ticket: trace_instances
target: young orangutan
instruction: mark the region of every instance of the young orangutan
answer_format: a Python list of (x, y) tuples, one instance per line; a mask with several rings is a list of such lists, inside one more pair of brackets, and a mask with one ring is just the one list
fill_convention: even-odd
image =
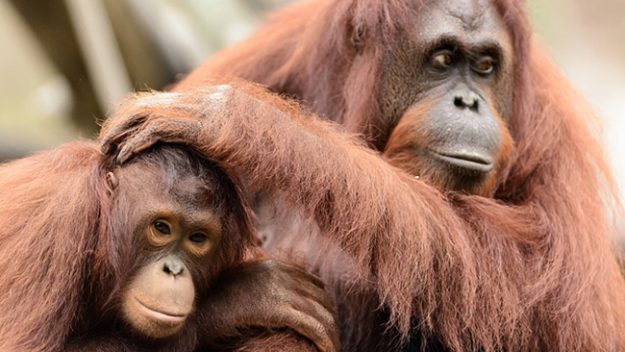
[(78, 142), (0, 166), (0, 265), (3, 273), (0, 280), (0, 351), (193, 351), (210, 348), (253, 351), (337, 351), (337, 338), (329, 301), (319, 280), (294, 266), (264, 259), (258, 254), (249, 212), (238, 186), (219, 166), (181, 147), (159, 147), (122, 167), (116, 166), (90, 142)]

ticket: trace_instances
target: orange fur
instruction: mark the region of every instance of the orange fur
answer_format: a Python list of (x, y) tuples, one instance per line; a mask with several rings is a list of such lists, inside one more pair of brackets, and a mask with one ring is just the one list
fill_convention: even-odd
[[(114, 202), (107, 181), (107, 173), (113, 167), (110, 159), (100, 153), (94, 142), (75, 142), (0, 166), (0, 264), (2, 268), (0, 281), (0, 351), (32, 352), (81, 351), (101, 351), (114, 352), (142, 350), (183, 352), (197, 350), (206, 326), (216, 321), (228, 321), (232, 312), (218, 303), (207, 316), (194, 312), (181, 331), (170, 338), (152, 341), (136, 334), (119, 319), (119, 295), (127, 289), (127, 282), (140, 258), (149, 255), (137, 248), (135, 236), (136, 224), (129, 223), (134, 209), (130, 200), (139, 197), (146, 202), (155, 202), (154, 196), (147, 194), (119, 194)], [(146, 154), (134, 169), (139, 182), (153, 182), (156, 178), (166, 187), (182, 176), (195, 175), (193, 182), (201, 183), (205, 189), (211, 188), (216, 212), (226, 214), (221, 219), (225, 235), (208, 267), (198, 270), (193, 267), (197, 292), (206, 293), (210, 282), (225, 269), (231, 269), (226, 276), (220, 276), (220, 287), (228, 287), (229, 275), (241, 275), (241, 263), (247, 258), (249, 268), (254, 268), (253, 261), (263, 257), (255, 243), (250, 210), (243, 202), (241, 190), (220, 171), (208, 169), (215, 166), (208, 162), (197, 164), (185, 159), (190, 153), (176, 152), (171, 147), (155, 156)], [(267, 350), (299, 351), (305, 348), (315, 349), (309, 340), (287, 331), (278, 331), (257, 336), (236, 336), (236, 330), (231, 340), (234, 345), (223, 350), (250, 350), (261, 344)], [(248, 321), (235, 321), (236, 327), (221, 323), (219, 334), (238, 327), (247, 328)], [(281, 307), (269, 305), (258, 309), (277, 310)], [(249, 306), (233, 302), (249, 313)], [(293, 300), (283, 304), (290, 309)], [(298, 318), (302, 318), (303, 312), (294, 312)], [(309, 279), (302, 275), (302, 283)], [(283, 285), (293, 285), (292, 280)]]
[[(593, 135), (594, 118), (566, 81), (533, 43), (521, 1), (499, 0), (493, 1), (509, 28), (515, 48), (514, 107), (508, 125), (515, 148), (509, 152), (509, 164), (499, 175), (493, 197), (443, 193), (388, 163), (361, 141), (360, 136), (375, 145), (378, 108), (376, 90), (382, 50), (392, 50), (396, 32), (411, 29), (410, 21), (421, 6), (421, 1), (326, 0), (297, 4), (276, 15), (272, 22), (249, 40), (217, 55), (175, 88), (183, 94), (170, 107), (144, 108), (120, 115), (146, 114), (149, 120), (166, 119), (173, 114), (187, 117), (207, 115), (200, 132), (185, 141), (249, 178), (253, 190), (282, 195), (288, 207), (299, 204), (318, 225), (325, 241), (307, 248), (313, 258), (322, 258), (312, 264), (325, 278), (340, 309), (345, 350), (389, 350), (413, 335), (438, 340), (453, 351), (477, 350), (618, 351), (625, 349), (625, 285), (611, 242), (617, 233), (613, 221), (624, 216), (605, 157)], [(268, 86), (271, 90), (299, 98), (320, 115), (340, 123), (359, 137), (336, 131), (340, 129), (256, 88), (237, 83), (218, 113), (202, 99), (210, 93), (208, 76), (216, 74), (237, 76)], [(362, 47), (352, 44), (353, 33), (366, 33), (366, 41)], [(385, 328), (398, 331), (397, 339), (375, 340), (385, 336)], [(339, 255), (349, 263), (349, 271), (336, 266)], [(327, 245), (338, 250), (326, 253)]]

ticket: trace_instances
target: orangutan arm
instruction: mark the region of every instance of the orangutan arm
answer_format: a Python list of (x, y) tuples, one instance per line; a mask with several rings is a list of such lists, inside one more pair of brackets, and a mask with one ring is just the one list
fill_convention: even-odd
[(222, 352), (273, 352), (277, 351), (284, 352), (317, 352), (319, 351), (312, 342), (298, 334), (288, 331), (272, 331), (258, 333), (248, 338), (243, 338), (239, 343), (235, 343), (225, 348), (213, 348), (209, 351)]
[[(409, 331), (411, 314), (416, 310), (427, 316), (442, 299), (457, 302), (457, 295), (444, 296), (452, 289), (472, 298), (477, 279), (473, 247), (479, 238), (472, 236), (449, 202), (437, 191), (390, 165), (351, 136), (338, 132), (336, 126), (323, 122), (257, 87), (237, 83), (229, 86), (216, 86), (177, 93), (148, 93), (131, 98), (103, 127), (103, 151), (110, 153), (118, 148), (118, 159), (122, 162), (158, 142), (187, 144), (240, 175), (245, 175), (253, 191), (281, 191), (294, 204), (301, 207), (315, 218), (323, 232), (351, 256), (358, 276), (375, 288), (381, 300), (389, 309), (391, 322), (398, 324), (402, 331)], [(452, 311), (460, 320), (462, 311)]]
[(299, 267), (272, 260), (263, 260), (245, 263), (222, 274), (212, 286), (210, 293), (198, 309), (199, 317), (199, 333), (202, 346), (210, 346), (217, 349), (243, 351), (269, 351), (274, 350), (298, 352), (308, 350), (323, 352), (339, 352), (338, 335), (332, 305), (321, 281), (317, 278)]

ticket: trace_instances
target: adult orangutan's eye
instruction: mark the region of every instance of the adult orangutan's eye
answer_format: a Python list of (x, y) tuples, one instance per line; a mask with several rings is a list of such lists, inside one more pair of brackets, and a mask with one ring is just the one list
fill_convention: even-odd
[(483, 56), (472, 64), (472, 70), (481, 75), (489, 75), (494, 73), (496, 66), (496, 62), (494, 58), (490, 56)]
[(431, 60), (431, 64), (435, 69), (443, 71), (449, 69), (452, 65), (454, 61), (454, 53), (449, 50), (443, 50), (437, 52), (432, 55)]

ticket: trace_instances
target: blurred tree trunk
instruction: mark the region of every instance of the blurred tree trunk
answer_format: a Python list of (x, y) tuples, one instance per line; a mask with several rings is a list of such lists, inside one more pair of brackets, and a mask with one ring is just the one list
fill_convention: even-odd
[[(121, 85), (127, 90), (136, 89), (160, 89), (175, 81), (177, 73), (167, 61), (163, 52), (156, 43), (152, 35), (136, 18), (126, 2), (117, 0), (103, 0), (105, 13), (94, 14), (106, 16), (110, 22), (116, 42), (113, 47), (98, 46), (94, 49), (85, 44), (85, 40), (93, 40), (84, 36), (87, 28), (82, 28), (80, 22), (72, 21), (73, 16), (84, 14), (73, 14), (68, 10), (66, 0), (43, 0), (37, 1), (9, 0), (31, 30), (54, 66), (69, 82), (73, 97), (72, 121), (88, 136), (95, 135), (98, 129), (97, 120), (102, 120), (113, 102), (103, 100), (102, 90), (110, 89), (111, 79), (118, 78), (131, 82), (132, 87), (126, 83)], [(98, 60), (104, 53), (122, 58), (123, 72), (117, 72), (121, 77), (106, 77), (107, 72), (101, 72), (108, 69), (94, 60), (94, 54)], [(83, 16), (80, 20), (86, 25), (95, 25)], [(100, 82), (90, 75), (94, 73), (94, 69), (98, 70)], [(120, 84), (113, 84), (113, 91), (119, 91)], [(76, 35), (76, 30), (82, 31), (82, 38)], [(168, 30), (165, 25), (162, 30)], [(104, 28), (94, 28), (100, 30)]]
[[(104, 0), (104, 4), (108, 12), (119, 45), (119, 49), (125, 60), (129, 77), (135, 89), (143, 90), (147, 88), (156, 89), (161, 89), (167, 85), (175, 81), (177, 72), (167, 61), (163, 53), (156, 44), (151, 34), (138, 20), (131, 9), (125, 1), (115, 0)], [(163, 25), (161, 28), (166, 31), (167, 26)]]
[(102, 109), (99, 104), (76, 37), (72, 27), (68, 11), (63, 0), (43, 0), (37, 1), (9, 0), (34, 34), (38, 41), (49, 57), (54, 66), (65, 76), (73, 92), (73, 104), (72, 119), (78, 127), (89, 135), (95, 134), (98, 128), (94, 118), (102, 116)]

